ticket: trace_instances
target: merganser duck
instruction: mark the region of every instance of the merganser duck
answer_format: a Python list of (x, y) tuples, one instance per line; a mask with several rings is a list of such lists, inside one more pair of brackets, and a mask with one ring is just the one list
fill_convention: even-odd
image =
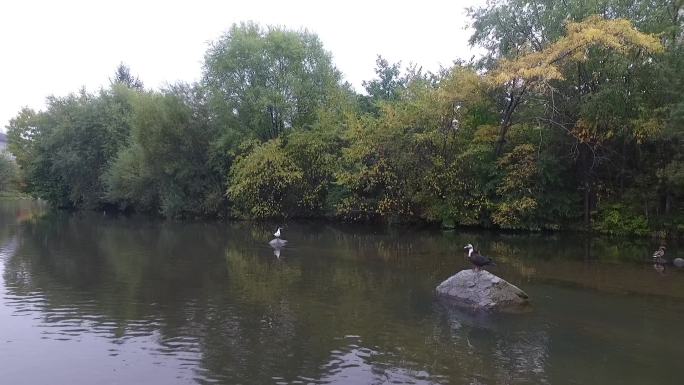
[(654, 264), (667, 264), (668, 260), (664, 258), (666, 246), (660, 246), (658, 250), (654, 252), (653, 256), (652, 256)]
[(478, 250), (473, 247), (472, 244), (468, 244), (463, 248), (468, 250), (468, 255), (467, 257), (474, 266), (475, 265), (474, 271), (479, 271), (481, 267), (489, 265), (495, 265), (494, 261), (489, 257), (481, 255)]

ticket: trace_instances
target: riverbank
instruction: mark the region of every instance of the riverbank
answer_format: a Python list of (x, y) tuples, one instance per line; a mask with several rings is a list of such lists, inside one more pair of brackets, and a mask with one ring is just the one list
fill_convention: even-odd
[[(87, 215), (105, 215), (111, 217), (119, 216), (141, 220), (151, 219), (155, 221), (167, 221), (175, 223), (251, 223), (273, 233), (277, 227), (294, 223), (307, 223), (338, 226), (345, 228), (356, 227), (366, 228), (372, 231), (383, 229), (402, 231), (436, 231), (462, 233), (484, 233), (493, 235), (514, 236), (571, 236), (580, 238), (593, 237), (601, 237), (609, 239), (624, 240), (638, 239), (651, 242), (655, 245), (665, 242), (678, 242), (684, 240), (684, 232), (677, 233), (662, 231), (654, 231), (646, 233), (610, 233), (597, 230), (588, 230), (580, 225), (570, 226), (563, 228), (506, 229), (476, 225), (457, 225), (453, 223), (433, 222), (423, 220), (403, 221), (350, 221), (343, 218), (332, 216), (254, 219), (247, 219), (235, 216), (184, 217), (168, 218), (159, 213), (139, 213), (132, 210), (122, 211), (110, 206), (102, 210), (66, 209), (49, 208), (53, 210), (65, 213), (79, 213)], [(23, 194), (8, 198), (8, 200), (28, 200), (35, 199)], [(46, 207), (50, 207), (49, 203), (41, 201)]]

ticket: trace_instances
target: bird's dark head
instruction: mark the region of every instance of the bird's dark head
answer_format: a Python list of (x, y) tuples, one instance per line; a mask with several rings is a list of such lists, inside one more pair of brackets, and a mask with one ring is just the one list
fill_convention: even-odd
[(666, 248), (666, 246), (662, 245), (659, 247), (659, 250), (665, 250)]

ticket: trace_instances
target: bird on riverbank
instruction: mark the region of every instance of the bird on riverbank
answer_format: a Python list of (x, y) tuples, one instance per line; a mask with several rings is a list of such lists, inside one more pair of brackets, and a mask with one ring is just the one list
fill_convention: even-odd
[(278, 227), (276, 231), (273, 235), (277, 238), (280, 238), (281, 234), (282, 227)]
[(658, 250), (655, 251), (652, 257), (655, 264), (663, 265), (668, 263), (668, 260), (664, 258), (666, 246), (660, 246)]
[(472, 244), (468, 244), (463, 248), (468, 250), (468, 254), (467, 257), (474, 266), (474, 271), (478, 271), (484, 266), (491, 265), (495, 265), (494, 261), (489, 257), (481, 255), (478, 250), (473, 247)]

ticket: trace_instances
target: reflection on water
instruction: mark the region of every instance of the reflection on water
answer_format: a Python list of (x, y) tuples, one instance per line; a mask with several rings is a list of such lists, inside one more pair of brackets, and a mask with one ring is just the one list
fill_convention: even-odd
[[(669, 269), (659, 273), (647, 262), (653, 248), (652, 241), (590, 240), (568, 235), (521, 236), (336, 226), (306, 223), (289, 225), (287, 247), (269, 245), (272, 226), (255, 224), (183, 223), (87, 214), (45, 213), (36, 203), (0, 203), (0, 374), (5, 382), (15, 384), (58, 383), (83, 384), (101, 383), (152, 384), (220, 383), (279, 384), (382, 384), (386, 383), (435, 384), (677, 384), (679, 361), (684, 355), (684, 271)], [(527, 315), (472, 314), (440, 303), (433, 295), (434, 286), (456, 271), (468, 267), (460, 247), (471, 242), (498, 261), (494, 271), (529, 292), (535, 309)], [(669, 257), (681, 255), (676, 244), (669, 244)]]
[(281, 257), (281, 253), (287, 244), (288, 241), (283, 239), (277, 238), (276, 238), (269, 241), (269, 245), (273, 250), (274, 256), (278, 259), (282, 258)]

